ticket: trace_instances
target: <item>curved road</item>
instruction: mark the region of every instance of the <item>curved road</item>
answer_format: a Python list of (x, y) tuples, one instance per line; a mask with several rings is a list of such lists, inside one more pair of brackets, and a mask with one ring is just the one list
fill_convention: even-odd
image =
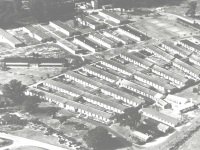
[(3, 138), (13, 140), (13, 144), (11, 145), (0, 148), (0, 150), (6, 150), (7, 148), (11, 149), (13, 148), (17, 148), (23, 146), (33, 146), (42, 148), (50, 150), (70, 150), (67, 148), (63, 148), (49, 144), (33, 140), (28, 139), (21, 137), (16, 136), (4, 133), (0, 133), (0, 137)]

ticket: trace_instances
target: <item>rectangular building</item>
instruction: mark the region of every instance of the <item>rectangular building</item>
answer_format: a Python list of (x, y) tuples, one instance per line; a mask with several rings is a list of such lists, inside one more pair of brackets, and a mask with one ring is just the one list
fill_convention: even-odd
[(82, 114), (94, 120), (104, 123), (109, 124), (111, 120), (110, 119), (113, 115), (110, 113), (105, 112), (83, 104), (70, 100), (67, 99), (44, 91), (42, 91), (35, 89), (28, 89), (26, 93), (28, 95), (34, 96), (32, 95), (38, 96), (42, 99), (49, 101), (49, 102), (58, 104), (60, 107), (66, 109), (75, 113)]
[(104, 35), (109, 38), (111, 38), (119, 42), (120, 42), (125, 45), (133, 43), (131, 42), (133, 41), (124, 38), (121, 36), (119, 36), (121, 35), (117, 33), (110, 30), (105, 30), (107, 31), (103, 31), (103, 35)]
[(199, 53), (200, 51), (200, 46), (186, 39), (182, 40), (181, 40), (176, 43), (176, 44), (181, 46), (187, 49), (187, 50), (191, 50), (190, 51)]
[(73, 36), (79, 33), (77, 32), (79, 31), (77, 31), (69, 26), (58, 20), (57, 21), (53, 21), (49, 22), (49, 25), (54, 28), (60, 31), (68, 36)]
[(75, 55), (78, 54), (82, 53), (83, 52), (85, 51), (73, 43), (66, 40), (59, 40), (58, 42), (57, 40), (57, 45), (61, 46), (63, 48), (69, 52)]
[(178, 59), (175, 59), (172, 63), (173, 66), (179, 69), (185, 73), (191, 76), (196, 79), (199, 79), (200, 77), (200, 71), (199, 71), (190, 65)]
[(170, 71), (156, 65), (154, 65), (151, 69), (151, 70), (153, 73), (166, 79), (177, 85), (178, 85), (179, 88), (183, 87), (187, 84), (186, 83), (188, 80), (183, 76)]
[(177, 127), (175, 126), (179, 125), (179, 120), (176, 119), (172, 117), (166, 115), (155, 110), (151, 108), (142, 108), (141, 111), (142, 115), (144, 116), (152, 119), (167, 125), (171, 127)]
[(121, 90), (116, 89), (106, 85), (105, 84), (102, 88), (101, 86), (101, 92), (105, 94), (106, 95), (112, 96), (113, 98), (118, 99), (132, 106), (136, 107), (140, 106), (145, 103), (145, 101), (134, 96), (133, 96), (121, 91)]
[(163, 51), (159, 48), (153, 45), (151, 45), (146, 47), (145, 46), (144, 50), (156, 56), (157, 57), (158, 57), (168, 62), (171, 62), (174, 58), (175, 57)]
[(18, 47), (22, 47), (25, 46), (25, 43), (24, 43), (16, 38), (8, 32), (0, 28), (0, 40), (7, 43), (8, 44), (14, 48)]
[(133, 55), (130, 53), (121, 53), (120, 56), (122, 58), (129, 62), (133, 63), (133, 64), (142, 67), (140, 68), (148, 69), (154, 65), (153, 63), (149, 61), (138, 57)]
[(135, 79), (148, 85), (153, 87), (163, 93), (169, 93), (173, 91), (173, 89), (175, 89), (174, 87), (166, 83), (165, 83), (163, 79), (159, 78), (152, 77), (142, 73), (137, 72), (139, 73), (135, 73), (134, 76)]
[(100, 11), (99, 14), (101, 16), (107, 19), (108, 20), (112, 21), (117, 24), (121, 24), (129, 22), (128, 21), (128, 20), (123, 18), (123, 17), (120, 16), (115, 13), (111, 12), (112, 11), (102, 10), (104, 11)]
[(185, 50), (187, 49), (181, 48), (177, 46), (172, 42), (169, 41), (165, 41), (161, 43), (160, 46), (167, 51), (168, 51), (173, 54), (177, 54), (184, 58), (188, 57), (192, 52), (190, 51)]
[(101, 65), (102, 65), (112, 69), (119, 72), (128, 76), (132, 76), (132, 72), (131, 72), (124, 66), (118, 63), (111, 60), (108, 60), (104, 59), (99, 62)]
[(152, 90), (140, 85), (133, 82), (131, 82), (125, 79), (120, 79), (116, 84), (120, 86), (118, 87), (123, 87), (138, 94), (151, 99), (155, 101), (157, 100), (156, 97), (156, 96), (158, 93)]
[(99, 96), (88, 93), (86, 93), (82, 96), (83, 98), (83, 99), (90, 103), (91, 103), (100, 107), (102, 107), (106, 109), (107, 110), (112, 111), (112, 112), (121, 114), (125, 112), (123, 111), (129, 107), (123, 105), (116, 102), (111, 101), (100, 97)]
[(89, 36), (90, 40), (91, 39), (100, 45), (105, 47), (108, 48), (113, 48), (118, 46), (117, 43), (116, 43), (113, 41), (100, 34), (96, 33), (93, 33), (89, 34)]
[(118, 28), (118, 32), (125, 35), (134, 40), (139, 41), (143, 41), (147, 39), (147, 36), (137, 30), (134, 29), (127, 26), (121, 26)]
[(79, 36), (79, 37), (74, 38), (74, 41), (73, 42), (78, 45), (92, 52), (96, 52), (101, 49), (103, 49), (97, 44), (96, 44), (84, 37)]
[(69, 71), (64, 74), (66, 78), (68, 78), (76, 82), (79, 82), (77, 83), (84, 85), (82, 86), (87, 86), (93, 89), (97, 89), (101, 87), (102, 85), (102, 84), (96, 81), (85, 76), (79, 74), (72, 71)]
[(39, 31), (38, 29), (33, 26), (30, 25), (30, 26), (23, 27), (24, 32), (26, 32), (32, 37), (36, 39), (41, 42), (45, 43), (46, 42), (55, 42), (56, 40), (52, 37), (48, 35), (44, 32)]
[(76, 88), (71, 85), (68, 85), (61, 82), (56, 81), (49, 79), (48, 79), (44, 81), (43, 84), (45, 86), (57, 91), (61, 93), (67, 94), (73, 97), (78, 97), (84, 94), (84, 93), (83, 91)]
[(89, 26), (91, 29), (96, 30), (102, 29), (106, 28), (106, 25), (104, 23), (100, 23), (92, 19), (91, 18), (91, 17), (86, 16), (83, 20), (80, 18), (78, 18), (78, 20), (81, 24), (85, 26)]
[(103, 70), (102, 70), (90, 65), (85, 65), (87, 66), (83, 66), (82, 69), (82, 70), (90, 74), (99, 78), (107, 81), (113, 83), (117, 81), (118, 79), (118, 77), (114, 75)]

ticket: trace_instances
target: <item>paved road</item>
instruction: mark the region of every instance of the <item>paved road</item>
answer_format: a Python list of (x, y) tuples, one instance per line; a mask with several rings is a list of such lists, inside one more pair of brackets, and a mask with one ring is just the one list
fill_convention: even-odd
[(22, 146), (34, 146), (39, 147), (50, 150), (70, 150), (67, 148), (63, 148), (49, 144), (33, 140), (27, 139), (25, 138), (12, 135), (3, 133), (0, 133), (0, 137), (3, 138), (12, 140), (15, 142), (12, 145), (1, 148), (0, 149), (1, 150), (6, 150), (8, 148), (16, 148)]

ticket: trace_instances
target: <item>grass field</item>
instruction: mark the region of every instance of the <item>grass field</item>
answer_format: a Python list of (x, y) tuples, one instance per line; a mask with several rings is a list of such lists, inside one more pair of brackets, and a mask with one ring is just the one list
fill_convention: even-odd
[(200, 144), (199, 140), (200, 134), (200, 130), (198, 131), (187, 141), (178, 149), (181, 150), (199, 150), (200, 148)]

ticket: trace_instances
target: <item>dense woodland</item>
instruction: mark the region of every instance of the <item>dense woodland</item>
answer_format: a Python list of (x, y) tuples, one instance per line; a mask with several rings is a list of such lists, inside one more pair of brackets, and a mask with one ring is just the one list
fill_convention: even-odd
[[(21, 0), (13, 0), (9, 1), (5, 0), (1, 0), (0, 3), (0, 27), (7, 28), (14, 26), (20, 25), (21, 22), (19, 22), (20, 19), (26, 17), (33, 17), (39, 21), (40, 22), (44, 22), (49, 20), (58, 19), (67, 19), (71, 17), (73, 17), (75, 11), (74, 8), (73, 0), (29, 0), (29, 3), (30, 2), (28, 7), (30, 7), (29, 11), (24, 11), (22, 8), (22, 4)], [(144, 7), (156, 7), (164, 5), (177, 5), (181, 3), (181, 2), (186, 0), (99, 0), (99, 3), (103, 5), (105, 4), (112, 3), (114, 7), (119, 7), (127, 9), (133, 8)], [(87, 2), (91, 0), (78, 0)]]

